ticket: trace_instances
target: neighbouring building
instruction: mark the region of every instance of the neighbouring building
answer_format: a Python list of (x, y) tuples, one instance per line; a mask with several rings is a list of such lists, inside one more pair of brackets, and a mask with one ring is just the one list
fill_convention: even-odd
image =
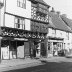
[[(46, 51), (47, 48), (47, 45), (46, 36), (48, 32), (48, 28), (47, 30), (49, 21), (49, 14), (48, 16), (49, 10), (49, 8), (50, 6), (46, 4), (43, 0), (30, 0), (31, 2), (31, 30), (34, 34), (34, 35), (37, 37), (33, 39), (32, 37), (30, 40), (32, 44), (30, 45), (34, 45), (36, 48), (37, 49), (33, 48), (35, 51), (34, 50), (34, 55), (35, 57), (42, 56), (46, 56), (47, 51), (46, 53), (47, 49)], [(31, 47), (31, 49), (32, 49), (32, 48)]]
[[(64, 15), (61, 15), (62, 20), (66, 23), (66, 25), (70, 27), (72, 31), (72, 20), (68, 18), (63, 14)], [(70, 41), (69, 39), (70, 44), (69, 49), (71, 50), (69, 50), (71, 54), (72, 52), (72, 33), (69, 33), (69, 37)]]
[(47, 18), (49, 18), (48, 14), (49, 10), (48, 10), (50, 6), (48, 5), (42, 0), (38, 1), (40, 0), (0, 0), (2, 1), (4, 5), (2, 9), (1, 10), (1, 14), (0, 18), (1, 16), (0, 32), (0, 46), (1, 44), (0, 49), (0, 60), (5, 59), (16, 59), (20, 58), (31, 57), (46, 56), (46, 36), (48, 32), (47, 26), (48, 24), (49, 19)]
[(51, 12), (49, 12), (49, 19), (48, 32), (48, 36), (47, 34), (48, 40), (48, 49), (47, 47), (48, 53), (47, 51), (48, 58), (49, 56), (53, 56), (57, 55), (58, 57), (58, 51), (63, 50), (61, 49), (66, 49), (68, 52), (71, 46), (72, 49), (71, 44), (72, 46), (71, 42), (72, 40), (71, 36), (72, 38), (72, 31), (70, 27), (65, 24), (67, 23), (64, 22), (59, 14), (59, 12), (55, 12), (53, 8)]

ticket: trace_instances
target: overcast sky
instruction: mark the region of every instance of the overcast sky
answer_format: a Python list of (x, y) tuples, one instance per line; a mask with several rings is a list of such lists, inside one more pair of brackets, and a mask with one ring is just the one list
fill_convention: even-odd
[(60, 11), (62, 15), (63, 14), (67, 14), (68, 18), (71, 18), (72, 20), (72, 0), (44, 0), (46, 3), (52, 7), (54, 7), (55, 11)]

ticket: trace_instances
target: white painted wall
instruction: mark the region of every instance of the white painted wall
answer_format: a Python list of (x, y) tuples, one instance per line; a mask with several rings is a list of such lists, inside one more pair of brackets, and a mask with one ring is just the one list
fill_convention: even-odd
[(48, 32), (47, 36), (55, 37), (55, 30), (51, 28), (48, 28)]
[(61, 37), (62, 39), (62, 32), (60, 30), (56, 30), (56, 37)]
[(29, 30), (30, 32), (30, 20), (26, 19), (25, 20), (25, 30)]
[[(22, 8), (17, 6), (17, 0), (6, 0), (6, 10), (5, 12), (19, 16), (29, 18), (31, 18), (31, 2), (27, 0), (26, 1), (26, 9)], [(1, 10), (1, 26), (2, 26), (6, 25), (4, 26), (14, 28), (14, 16), (13, 15), (5, 14), (4, 16), (4, 8), (5, 8), (4, 6)], [(25, 20), (25, 30), (30, 30), (30, 20), (26, 19)], [(5, 7), (5, 2), (4, 5)], [(3, 3), (3, 0), (2, 1)], [(4, 19), (4, 17), (5, 17), (5, 18)], [(4, 1), (5, 1), (5, 0), (4, 0)]]
[(48, 28), (48, 32), (47, 36), (52, 36), (52, 28)]
[(18, 46), (17, 49), (17, 57), (20, 58), (24, 58), (24, 45), (22, 46)]
[(17, 0), (6, 0), (6, 12), (16, 15), (28, 18), (31, 18), (31, 2), (27, 0), (26, 1), (26, 9), (22, 8), (17, 6)]
[[(3, 26), (4, 22), (4, 5), (0, 10), (0, 26)], [(0, 0), (3, 4), (5, 2), (2, 0)]]
[(5, 26), (8, 27), (14, 28), (14, 16), (6, 14), (5, 15)]
[(54, 34), (53, 33), (54, 30), (52, 28), (48, 28), (48, 32), (47, 36), (55, 37), (60, 38), (64, 38), (65, 48), (65, 49), (70, 50), (68, 49), (72, 49), (72, 33), (69, 33), (69, 40), (67, 36), (68, 32), (63, 31), (59, 30), (56, 30), (56, 35)]
[[(14, 28), (14, 22), (15, 24), (14, 19), (16, 17), (8, 14), (5, 14), (5, 26), (8, 27)], [(25, 30), (30, 30), (30, 20), (26, 19), (25, 20)]]

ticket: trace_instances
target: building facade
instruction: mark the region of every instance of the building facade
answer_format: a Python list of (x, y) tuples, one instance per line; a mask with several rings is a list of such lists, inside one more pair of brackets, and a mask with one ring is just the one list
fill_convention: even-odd
[(63, 50), (67, 50), (68, 52), (71, 47), (72, 43), (71, 44), (72, 38), (71, 39), (72, 33), (72, 31), (70, 27), (66, 25), (66, 23), (61, 19), (60, 15), (59, 15), (55, 12), (50, 12), (49, 17), (49, 22), (48, 31), (49, 31), (47, 36), (48, 38), (48, 49), (47, 47), (48, 52), (46, 53), (48, 53), (48, 57), (51, 56), (58, 56), (58, 51)]
[[(42, 56), (46, 56), (46, 48), (47, 50), (46, 46), (47, 48), (46, 43), (46, 36), (48, 32), (47, 25), (48, 27), (49, 18), (47, 17), (49, 17), (48, 13), (49, 11), (49, 7), (51, 6), (47, 5), (43, 0), (38, 1), (40, 0), (30, 0), (31, 2), (31, 31), (34, 32), (34, 33), (36, 37), (37, 38), (31, 39), (30, 39), (36, 48), (35, 52), (36, 50), (36, 54), (34, 51), (35, 55), (35, 57)], [(37, 48), (37, 46), (38, 46), (38, 47)]]
[(46, 37), (46, 36), (48, 32), (47, 26), (48, 24), (48, 10), (50, 6), (46, 4), (43, 0), (42, 1), (32, 0), (0, 0), (2, 1), (4, 5), (2, 9), (1, 10), (1, 20), (0, 31), (1, 29), (0, 36), (0, 45), (1, 43), (0, 50), (0, 60), (5, 59), (16, 59), (18, 58), (33, 57), (46, 56), (46, 48), (45, 44), (46, 40), (45, 41)]

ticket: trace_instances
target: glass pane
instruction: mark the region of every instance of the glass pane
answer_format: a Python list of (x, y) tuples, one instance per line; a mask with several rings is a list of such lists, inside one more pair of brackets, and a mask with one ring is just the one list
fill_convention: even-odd
[(26, 2), (26, 0), (23, 0), (24, 5)]
[(15, 27), (16, 29), (16, 25), (15, 23)]
[(18, 25), (18, 28), (20, 28), (20, 24), (16, 24)]
[(23, 23), (23, 31), (25, 29), (25, 25)]
[(20, 25), (20, 29), (22, 29), (22, 25)]
[(23, 3), (23, 0), (18, 0), (22, 3)]
[(20, 23), (20, 19), (17, 19), (17, 23)]
[(20, 24), (22, 24), (22, 19), (20, 19)]
[(16, 17), (15, 19), (15, 23), (18, 23), (18, 19)]
[(25, 24), (25, 20), (23, 18), (23, 24)]
[(20, 2), (18, 0), (17, 5), (19, 8), (20, 6)]
[(23, 7), (23, 3), (20, 2), (20, 7)]

